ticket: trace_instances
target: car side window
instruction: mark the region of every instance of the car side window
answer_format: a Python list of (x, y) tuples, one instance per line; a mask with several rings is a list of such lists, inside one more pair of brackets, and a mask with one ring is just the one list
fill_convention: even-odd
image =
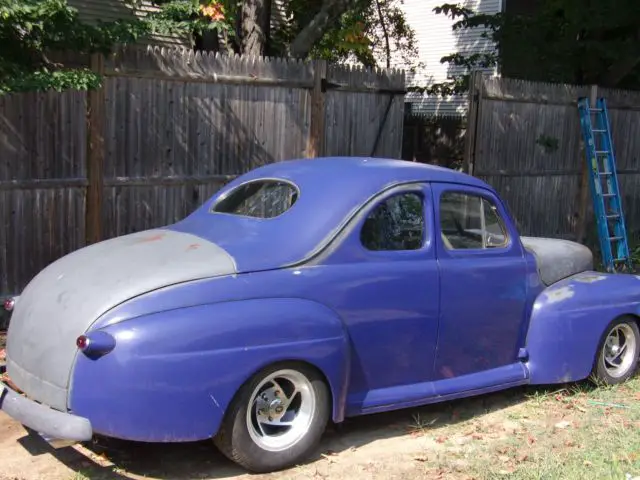
[(503, 247), (508, 244), (508, 236), (504, 221), (500, 216), (494, 203), (483, 197), (469, 193), (453, 192), (444, 192), (440, 198), (440, 223), (443, 242), (448, 249), (485, 249)]
[(425, 237), (425, 224), (423, 198), (414, 192), (395, 195), (386, 199), (380, 203), (370, 212), (365, 221), (360, 236), (363, 246), (369, 250), (380, 251), (416, 250), (422, 247)]

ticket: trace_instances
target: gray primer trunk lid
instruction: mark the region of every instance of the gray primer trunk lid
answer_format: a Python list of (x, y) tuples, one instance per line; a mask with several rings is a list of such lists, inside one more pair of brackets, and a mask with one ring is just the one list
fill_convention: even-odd
[(13, 382), (33, 399), (60, 410), (66, 410), (68, 383), (76, 352), (75, 340), (104, 313), (128, 299), (165, 286), (191, 280), (236, 273), (234, 261), (223, 249), (194, 235), (162, 229), (156, 229), (115, 238), (76, 251), (51, 264), (36, 276), (22, 293), (13, 313), (8, 332), (7, 347), (7, 371)]

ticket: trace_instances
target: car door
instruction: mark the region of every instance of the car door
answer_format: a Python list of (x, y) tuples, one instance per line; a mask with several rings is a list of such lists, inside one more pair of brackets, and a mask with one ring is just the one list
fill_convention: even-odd
[(428, 184), (412, 184), (394, 187), (380, 194), (364, 207), (342, 235), (339, 247), (324, 263), (330, 267), (337, 267), (334, 280), (327, 290), (328, 304), (342, 316), (348, 330), (352, 350), (349, 401), (351, 411), (360, 411), (424, 397), (425, 391), (420, 385), (431, 380), (438, 330), (438, 287), (439, 281), (435, 256), (432, 196)]
[(437, 353), (434, 365), (434, 379), (441, 379), (476, 373), (508, 365), (517, 361), (517, 354), (521, 341), (521, 326), (524, 318), (527, 290), (524, 252), (513, 224), (503, 205), (493, 193), (485, 189), (455, 184), (433, 184), (436, 229), (439, 233), (436, 237), (438, 264), (440, 279), (440, 327)]

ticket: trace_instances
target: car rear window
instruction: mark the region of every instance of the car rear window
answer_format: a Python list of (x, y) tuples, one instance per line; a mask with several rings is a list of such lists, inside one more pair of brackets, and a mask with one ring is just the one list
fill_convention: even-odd
[(237, 187), (214, 205), (212, 212), (231, 214), (259, 218), (273, 218), (282, 214), (292, 207), (297, 200), (300, 192), (296, 186), (286, 181), (268, 179), (266, 180), (257, 180), (246, 183)]

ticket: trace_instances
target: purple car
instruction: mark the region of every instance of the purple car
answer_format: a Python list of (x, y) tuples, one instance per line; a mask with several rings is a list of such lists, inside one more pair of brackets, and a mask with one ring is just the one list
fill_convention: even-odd
[(348, 417), (450, 400), (527, 384), (565, 383), (593, 377), (607, 384), (621, 383), (636, 372), (639, 348), (640, 279), (633, 275), (594, 273), (592, 253), (585, 247), (569, 241), (520, 237), (501, 198), (485, 182), (455, 171), (397, 160), (357, 158), (324, 158), (286, 161), (261, 167), (235, 179), (182, 221), (169, 226), (107, 240), (73, 252), (45, 268), (8, 307), (14, 309), (8, 332), (6, 384), (0, 384), (2, 410), (58, 447), (89, 440), (95, 435), (147, 442), (181, 442), (211, 439), (231, 459), (253, 472), (275, 471), (303, 461), (317, 446), (327, 424)]

